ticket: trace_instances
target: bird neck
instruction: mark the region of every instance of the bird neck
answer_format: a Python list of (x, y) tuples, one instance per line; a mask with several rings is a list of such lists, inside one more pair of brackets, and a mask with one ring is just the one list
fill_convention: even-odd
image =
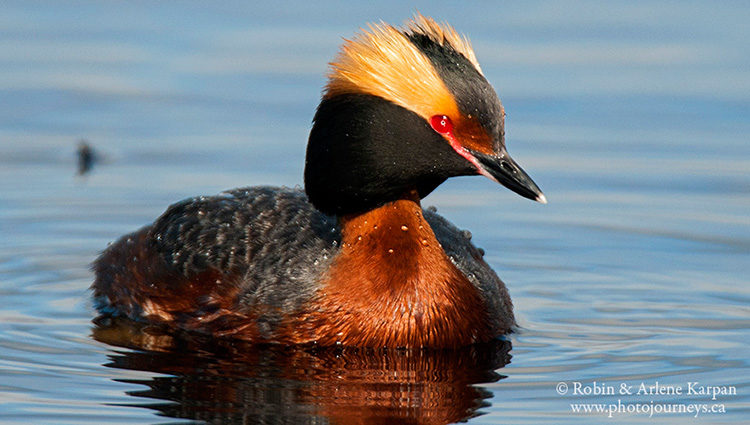
[[(398, 199), (364, 213), (347, 215), (340, 217), (342, 232), (342, 248), (353, 252), (366, 251), (378, 256), (371, 261), (392, 266), (395, 272), (401, 270), (401, 263), (412, 260), (416, 256), (435, 253), (433, 251), (443, 252), (431, 228), (423, 216), (421, 207), (419, 194), (417, 190), (410, 190)], [(396, 274), (403, 274), (402, 270)]]
[(347, 345), (372, 346), (458, 346), (475, 342), (478, 335), (468, 334), (465, 329), (483, 329), (483, 338), (490, 334), (482, 302), (475, 288), (449, 259), (423, 215), (417, 190), (412, 190), (400, 198), (365, 213), (341, 217), (342, 241), (340, 250), (324, 278), (321, 302), (300, 327), (298, 331), (308, 339), (323, 344), (341, 343)]

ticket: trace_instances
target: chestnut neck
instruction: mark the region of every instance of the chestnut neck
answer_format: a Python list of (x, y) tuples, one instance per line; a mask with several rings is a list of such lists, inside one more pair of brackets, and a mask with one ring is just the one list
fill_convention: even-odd
[(364, 213), (341, 216), (342, 242), (340, 250), (323, 281), (324, 291), (315, 311), (304, 317), (304, 323), (297, 323), (304, 342), (313, 340), (322, 345), (338, 343), (357, 346), (392, 346), (409, 347), (432, 346), (438, 347), (459, 346), (486, 339), (493, 335), (482, 301), (476, 289), (450, 261), (425, 218), (419, 202), (418, 192), (414, 190), (406, 193), (398, 199)]
[[(394, 255), (397, 263), (403, 264), (415, 261), (417, 257), (428, 255), (441, 259), (442, 249), (427, 221), (423, 217), (419, 193), (415, 190), (410, 190), (397, 199), (364, 213), (345, 215), (340, 218), (342, 233), (342, 249), (368, 252), (376, 257), (372, 261), (382, 260), (381, 264), (394, 264)], [(398, 271), (394, 270), (398, 274), (403, 274)]]

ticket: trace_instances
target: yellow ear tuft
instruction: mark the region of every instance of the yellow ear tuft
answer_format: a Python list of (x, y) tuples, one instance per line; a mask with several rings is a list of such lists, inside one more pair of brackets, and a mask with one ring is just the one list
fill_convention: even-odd
[[(343, 94), (368, 94), (378, 96), (410, 110), (427, 119), (437, 114), (455, 115), (459, 112), (454, 98), (429, 60), (421, 50), (410, 41), (406, 34), (392, 26), (382, 23), (371, 25), (353, 38), (345, 41), (338, 55), (330, 65), (329, 80), (323, 97), (331, 97)], [(443, 46), (447, 44), (455, 50), (465, 56), (478, 68), (475, 57), (467, 40), (461, 37), (448, 25), (441, 26), (431, 19), (418, 14), (408, 25), (409, 34), (424, 34)]]

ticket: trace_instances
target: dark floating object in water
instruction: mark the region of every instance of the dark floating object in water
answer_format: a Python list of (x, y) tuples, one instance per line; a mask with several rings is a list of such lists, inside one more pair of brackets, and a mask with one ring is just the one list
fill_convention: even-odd
[(79, 142), (77, 151), (78, 161), (78, 175), (84, 175), (88, 173), (93, 168), (94, 164), (98, 159), (98, 156), (87, 140), (81, 139)]

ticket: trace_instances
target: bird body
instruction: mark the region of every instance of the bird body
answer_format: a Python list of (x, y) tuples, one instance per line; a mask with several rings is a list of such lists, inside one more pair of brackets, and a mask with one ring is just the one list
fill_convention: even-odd
[(515, 322), (509, 292), (465, 234), (433, 211), (421, 209), (421, 200), (450, 176), (482, 174), (527, 197), (545, 202), (540, 190), (506, 153), (504, 145), (504, 111), (492, 87), (484, 78), (469, 43), (451, 28), (417, 14), (404, 31), (381, 23), (346, 43), (335, 61), (311, 130), (305, 168), (305, 191), (283, 188), (260, 187), (237, 189), (212, 197), (191, 198), (173, 205), (154, 223), (112, 244), (93, 265), (96, 277), (92, 286), (98, 311), (186, 330), (262, 343), (342, 345), (374, 347), (454, 347), (487, 341), (510, 331)]

